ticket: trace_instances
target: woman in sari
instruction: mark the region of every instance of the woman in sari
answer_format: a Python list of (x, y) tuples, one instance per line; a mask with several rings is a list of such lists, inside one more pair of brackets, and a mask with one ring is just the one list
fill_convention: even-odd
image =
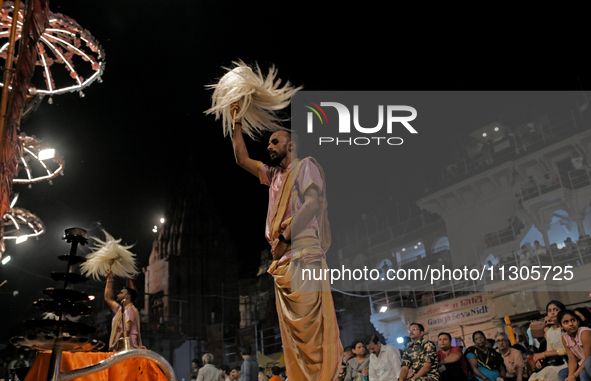
[(591, 381), (591, 329), (582, 325), (582, 322), (575, 312), (567, 310), (562, 310), (557, 317), (563, 330), (562, 337), (562, 343), (566, 350), (568, 358), (568, 368), (562, 369), (558, 375), (560, 381), (570, 380), (575, 381), (580, 378), (581, 381)]
[(557, 317), (558, 313), (566, 309), (564, 305), (558, 301), (552, 300), (547, 304), (546, 309), (549, 323), (553, 325), (545, 332), (546, 344), (546, 350), (534, 354), (533, 359), (537, 367), (532, 375), (530, 376), (529, 381), (557, 381), (559, 371), (567, 367), (567, 365), (562, 356), (566, 355), (566, 351), (562, 342), (561, 327)]
[(366, 348), (362, 341), (355, 341), (352, 345), (352, 350), (355, 357), (351, 358), (347, 363), (347, 373), (345, 381), (353, 381), (362, 380), (362, 374), (369, 374), (369, 353)]
[(494, 350), (486, 347), (487, 340), (483, 332), (479, 331), (475, 331), (472, 336), (474, 345), (466, 349), (465, 354), (474, 376), (480, 381), (495, 381), (499, 377), (505, 377), (505, 372), (506, 372), (502, 356)]

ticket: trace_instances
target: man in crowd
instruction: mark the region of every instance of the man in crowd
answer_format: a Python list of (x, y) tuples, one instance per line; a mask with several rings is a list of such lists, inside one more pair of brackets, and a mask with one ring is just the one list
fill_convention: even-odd
[(467, 364), (462, 351), (460, 348), (452, 346), (452, 338), (450, 334), (446, 332), (443, 332), (438, 335), (438, 339), (440, 350), (436, 352), (440, 365), (439, 369), (441, 374), (440, 381), (467, 381), (469, 376)]
[(258, 381), (259, 366), (257, 362), (251, 355), (252, 350), (251, 346), (247, 345), (240, 346), (240, 351), (241, 355), (244, 360), (241, 367), (241, 376), (240, 381)]
[(217, 368), (213, 364), (214, 357), (211, 353), (207, 353), (203, 355), (202, 359), (204, 366), (200, 369), (199, 369), (197, 377), (197, 381), (219, 381), (220, 377), (220, 374)]
[[(424, 339), (424, 328), (421, 324), (415, 323), (411, 323), (409, 331), (409, 335), (412, 341), (407, 345), (402, 358), (402, 367), (400, 372), (399, 381), (403, 381), (408, 378), (413, 380), (426, 381), (438, 381), (440, 376), (438, 370), (438, 359), (435, 344), (428, 340)], [(412, 374), (409, 378), (409, 370), (412, 370)]]
[(511, 344), (509, 338), (505, 333), (500, 332), (496, 334), (496, 343), (498, 348), (498, 352), (502, 355), (506, 370), (506, 374), (505, 381), (521, 381), (523, 376), (524, 368), (523, 357), (520, 351), (514, 348), (511, 348)]
[(364, 342), (370, 353), (369, 377), (369, 381), (385, 381), (398, 380), (401, 370), (401, 360), (399, 350), (389, 345), (383, 345), (375, 334), (367, 337)]
[(230, 375), (230, 379), (231, 381), (240, 380), (241, 378), (241, 367), (239, 366), (235, 366), (237, 367), (232, 368)]
[[(333, 381), (338, 375), (342, 354), (342, 349), (329, 280), (303, 279), (304, 269), (313, 274), (327, 269), (325, 254), (331, 243), (326, 204), (326, 186), (322, 167), (312, 158), (298, 159), (299, 141), (296, 135), (286, 131), (273, 132), (269, 140), (268, 150), (273, 167), (249, 158), (242, 132), (242, 114), (238, 102), (230, 106), (230, 113), (235, 116), (233, 147), (237, 164), (259, 179), (261, 183), (269, 186), (269, 199), (265, 235), (270, 245), (274, 261), (268, 271), (273, 276), (285, 361), (287, 365), (287, 377), (292, 380)], [(309, 329), (312, 325), (320, 329)]]

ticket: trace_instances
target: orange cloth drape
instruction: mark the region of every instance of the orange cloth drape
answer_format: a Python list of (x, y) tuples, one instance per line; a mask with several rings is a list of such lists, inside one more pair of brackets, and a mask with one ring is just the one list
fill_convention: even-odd
[[(105, 370), (95, 373), (85, 377), (74, 379), (78, 381), (136, 380), (139, 381), (166, 381), (167, 378), (154, 362), (142, 358), (140, 359), (129, 359), (118, 363)], [(62, 372), (78, 369), (97, 363), (115, 354), (116, 353), (96, 352), (62, 352), (61, 371)], [(24, 381), (46, 381), (48, 372), (51, 352), (43, 352), (38, 355), (27, 375)]]

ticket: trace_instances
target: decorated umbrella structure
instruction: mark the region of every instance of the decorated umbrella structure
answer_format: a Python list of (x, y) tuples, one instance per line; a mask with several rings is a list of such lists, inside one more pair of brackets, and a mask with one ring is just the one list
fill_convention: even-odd
[[(63, 159), (55, 153), (45, 156), (50, 150), (41, 150), (41, 140), (20, 133), (20, 120), (35, 110), (44, 96), (49, 95), (49, 104), (53, 103), (52, 95), (62, 94), (68, 92), (78, 92), (80, 96), (84, 96), (83, 89), (96, 81), (102, 82), (101, 76), (106, 64), (104, 50), (92, 35), (74, 20), (61, 14), (48, 11), (48, 0), (30, 0), (25, 11), (22, 1), (0, 1), (1, 6), (0, 19), (0, 64), (5, 67), (4, 79), (0, 81), (0, 86), (4, 87), (4, 83), (11, 84), (2, 90), (2, 101), (0, 105), (0, 111), (4, 117), (0, 119), (0, 212), (4, 223), (0, 225), (0, 238), (5, 237), (3, 230), (4, 226), (12, 224), (9, 202), (12, 184), (32, 183), (44, 180), (51, 180), (63, 171), (64, 163)], [(27, 211), (28, 215), (35, 216), (35, 226), (43, 226), (42, 222), (33, 214)], [(0, 258), (5, 248), (4, 239), (0, 239)], [(12, 68), (13, 60), (17, 60), (16, 70)], [(43, 229), (35, 231), (35, 235), (44, 233)], [(19, 52), (14, 49), (20, 39)], [(23, 177), (17, 177), (20, 170)], [(49, 163), (47, 159), (52, 159), (54, 163)]]
[(5, 251), (5, 241), (10, 240), (14, 240), (17, 244), (25, 241), (29, 238), (39, 236), (45, 232), (45, 228), (41, 220), (36, 215), (25, 209), (11, 206), (6, 212), (3, 217), (3, 224), (4, 230), (2, 238), (0, 241), (0, 255)]
[[(40, 181), (52, 179), (60, 174), (63, 174), (64, 162), (62, 157), (56, 154), (54, 149), (48, 148), (42, 149), (41, 145), (41, 141), (21, 133), (19, 137), (22, 146), (19, 164), (17, 168), (17, 175), (22, 173), (22, 177), (15, 177), (12, 183), (23, 184), (30, 184)], [(25, 242), (28, 238), (38, 236), (44, 233), (45, 229), (43, 223), (36, 215), (25, 209), (14, 207), (18, 198), (18, 193), (14, 193), (10, 205), (10, 206), (3, 215), (0, 244), (0, 255), (6, 250), (5, 241), (9, 240), (13, 240), (17, 243)], [(52, 163), (45, 163), (51, 159)]]
[[(41, 35), (37, 45), (38, 54), (35, 71), (31, 82), (34, 87), (33, 95), (41, 96), (50, 95), (49, 104), (53, 101), (51, 96), (68, 92), (79, 92), (80, 96), (84, 96), (83, 89), (91, 84), (96, 80), (102, 81), (101, 77), (106, 63), (104, 50), (92, 35), (74, 20), (59, 13), (49, 12), (49, 25)], [(4, 1), (2, 8), (2, 12), (0, 16), (0, 58), (6, 59), (10, 29), (14, 19), (14, 6), (12, 2)], [(24, 22), (23, 17), (24, 12), (20, 9), (17, 20), (17, 36), (21, 35), (21, 28)]]
[(63, 157), (59, 156), (53, 148), (42, 148), (42, 141), (34, 137), (27, 136), (22, 132), (19, 137), (23, 147), (20, 158), (16, 176), (13, 180), (13, 184), (29, 184), (29, 188), (33, 183), (45, 180), (50, 180), (61, 174), (63, 175), (64, 163)]

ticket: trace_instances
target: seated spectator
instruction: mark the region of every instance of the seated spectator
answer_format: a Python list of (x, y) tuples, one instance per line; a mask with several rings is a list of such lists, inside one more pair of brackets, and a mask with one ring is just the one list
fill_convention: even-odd
[(468, 381), (468, 367), (462, 351), (459, 347), (452, 347), (452, 339), (450, 333), (443, 332), (438, 335), (438, 339), (440, 350), (437, 351), (440, 366), (439, 370), (441, 374), (440, 380), (445, 381)]
[(512, 348), (509, 338), (504, 332), (500, 332), (496, 334), (496, 342), (498, 347), (498, 351), (501, 355), (503, 359), (506, 371), (505, 381), (522, 381), (524, 370), (523, 356), (519, 350)]
[(562, 369), (558, 374), (559, 381), (572, 380), (576, 380), (580, 378), (581, 381), (587, 381), (591, 380), (591, 329), (586, 327), (581, 326), (581, 322), (578, 316), (573, 311), (567, 310), (563, 310), (557, 315), (557, 320), (560, 324), (564, 332), (562, 334), (562, 343), (566, 351), (568, 358), (568, 368)]
[(548, 320), (549, 329), (545, 332), (546, 344), (546, 348), (544, 351), (540, 350), (533, 356), (533, 360), (536, 367), (530, 378), (533, 380), (556, 380), (560, 371), (569, 366), (563, 362), (563, 357), (566, 353), (562, 340), (561, 327), (558, 321), (557, 317), (560, 312), (566, 309), (563, 303), (557, 300), (553, 300), (547, 303), (546, 309)]
[(409, 331), (409, 335), (412, 341), (407, 345), (402, 358), (402, 367), (400, 371), (399, 379), (405, 380), (412, 369), (412, 379), (419, 381), (435, 381), (439, 380), (438, 363), (437, 351), (434, 343), (428, 340), (424, 339), (424, 328), (421, 324), (415, 323), (411, 323)]
[(347, 363), (347, 369), (345, 381), (354, 381), (358, 380), (360, 374), (365, 374), (369, 375), (369, 353), (366, 348), (362, 341), (354, 341), (351, 346), (354, 357), (350, 358)]
[(479, 381), (496, 381), (497, 377), (505, 377), (505, 370), (503, 358), (499, 353), (492, 349), (487, 347), (487, 341), (483, 331), (475, 331), (472, 336), (475, 345), (467, 348), (465, 354), (471, 369), (473, 373)]
[(401, 374), (401, 365), (400, 352), (396, 348), (389, 345), (382, 345), (377, 336), (375, 334), (367, 337), (364, 342), (370, 353), (369, 376), (370, 381), (393, 380), (397, 380)]
[(344, 352), (341, 365), (340, 371), (337, 378), (339, 380), (344, 380), (348, 373), (347, 370), (347, 366), (349, 359), (353, 358), (355, 356), (352, 351), (352, 346), (348, 346), (344, 348), (343, 352)]

